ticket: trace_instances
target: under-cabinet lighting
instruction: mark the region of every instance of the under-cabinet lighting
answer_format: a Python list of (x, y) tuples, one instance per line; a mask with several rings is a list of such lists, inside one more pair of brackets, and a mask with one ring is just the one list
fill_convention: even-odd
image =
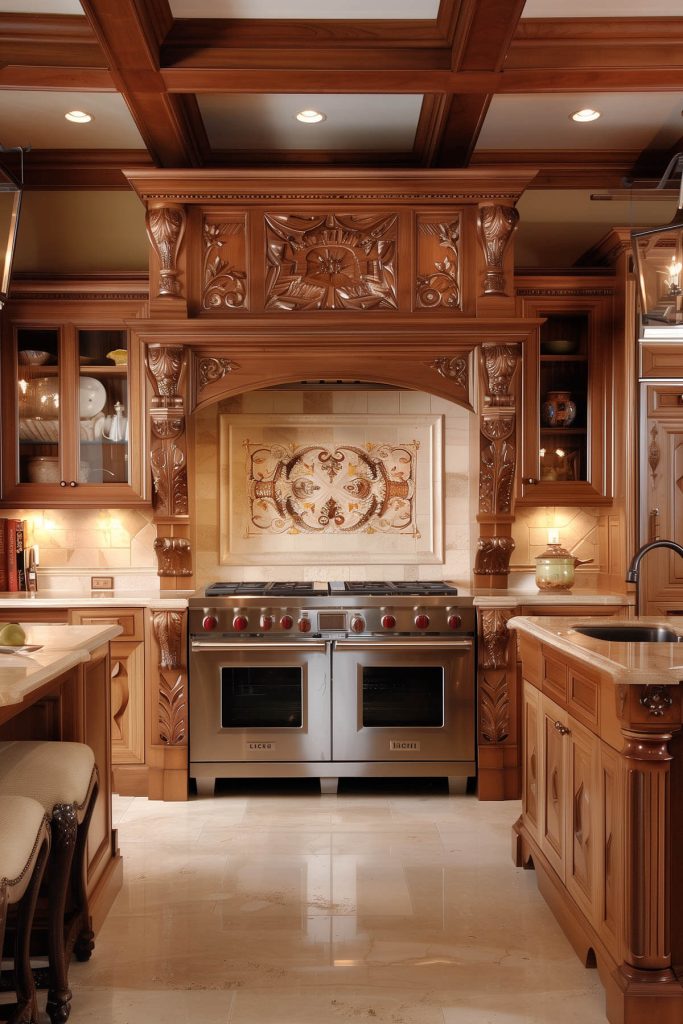
[(64, 115), (67, 120), (74, 123), (83, 124), (91, 122), (93, 120), (93, 116), (87, 112), (79, 110), (73, 110), (68, 112)]
[(570, 115), (571, 119), (580, 123), (585, 123), (597, 120), (601, 116), (600, 112), (592, 108), (583, 108), (577, 111), (576, 111)]

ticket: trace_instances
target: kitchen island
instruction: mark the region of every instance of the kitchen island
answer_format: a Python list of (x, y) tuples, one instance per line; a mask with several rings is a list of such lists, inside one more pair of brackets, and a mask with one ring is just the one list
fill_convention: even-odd
[[(513, 829), (513, 851), (517, 865), (535, 866), (540, 889), (585, 966), (597, 966), (606, 991), (607, 1018), (614, 1024), (679, 1024), (683, 1017), (683, 743), (682, 739), (683, 623), (651, 618), (606, 622), (602, 618), (514, 616), (507, 627), (517, 631), (523, 675), (522, 732), (523, 760), (522, 814)], [(640, 642), (632, 628), (647, 626), (649, 642)]]
[(117, 625), (93, 626), (22, 622), (28, 648), (38, 646), (37, 650), (0, 653), (0, 739), (40, 739), (85, 742), (93, 749), (99, 772), (100, 787), (89, 830), (86, 864), (86, 881), (89, 897), (93, 931), (97, 933), (122, 883), (122, 862), (111, 821), (111, 766), (110, 699), (111, 692), (110, 641), (119, 635), (121, 627)]

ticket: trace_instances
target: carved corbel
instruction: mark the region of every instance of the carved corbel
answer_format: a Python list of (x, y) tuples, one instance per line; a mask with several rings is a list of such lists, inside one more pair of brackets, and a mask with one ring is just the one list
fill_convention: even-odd
[(510, 558), (515, 546), (515, 542), (511, 537), (501, 536), (480, 537), (478, 541), (478, 548), (475, 560), (474, 575), (490, 576), (508, 575)]
[(479, 213), (479, 224), (480, 238), (484, 253), (486, 267), (485, 271), (483, 295), (507, 295), (503, 265), (504, 254), (511, 237), (519, 222), (519, 212), (513, 207), (499, 205), (481, 206)]
[(520, 347), (516, 344), (483, 344), (482, 349), (485, 384), (484, 405), (495, 407), (500, 406), (515, 407), (515, 397), (511, 389), (512, 382), (518, 363), (520, 355)]
[(154, 547), (158, 562), (158, 575), (169, 577), (192, 576), (191, 557), (191, 544), (187, 538), (162, 536), (157, 538), (154, 542)]
[(188, 492), (185, 420), (183, 399), (180, 389), (185, 363), (185, 349), (181, 346), (150, 345), (147, 349), (147, 370), (154, 392), (151, 403), (150, 420), (152, 439), (150, 462), (153, 481), (153, 498), (155, 514), (165, 516), (187, 516), (189, 503)]
[(149, 239), (159, 260), (160, 268), (157, 297), (178, 296), (181, 291), (176, 268), (178, 253), (186, 225), (186, 214), (184, 208), (179, 206), (161, 206), (148, 209), (146, 216), (146, 228)]

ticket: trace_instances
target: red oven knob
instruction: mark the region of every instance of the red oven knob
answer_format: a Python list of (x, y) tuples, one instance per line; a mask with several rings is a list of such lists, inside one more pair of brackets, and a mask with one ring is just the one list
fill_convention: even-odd
[(458, 614), (452, 614), (448, 616), (447, 622), (449, 629), (455, 630), (459, 628), (462, 624), (462, 617)]
[(305, 633), (310, 632), (311, 628), (311, 620), (305, 617), (301, 617), (298, 622), (298, 628), (300, 632)]
[(384, 614), (381, 619), (381, 624), (384, 629), (394, 629), (396, 625), (396, 617), (392, 614)]
[(213, 615), (208, 614), (203, 617), (202, 624), (204, 631), (211, 631), (215, 630), (218, 624), (217, 618)]
[(292, 629), (293, 625), (293, 620), (292, 616), (286, 614), (281, 616), (280, 621), (280, 627), (284, 630), (288, 630)]
[(233, 626), (234, 630), (238, 632), (242, 632), (246, 630), (248, 626), (248, 620), (246, 616), (242, 615), (236, 615), (233, 619)]
[(266, 614), (260, 616), (260, 628), (264, 631), (268, 631), (272, 628), (273, 624), (273, 617), (270, 615), (264, 615)]
[(353, 632), (360, 633), (365, 630), (365, 621), (363, 617), (359, 615), (357, 615), (352, 618), (350, 623), (350, 627)]
[(424, 613), (420, 613), (415, 616), (414, 622), (417, 629), (426, 630), (430, 624), (430, 620), (428, 615)]

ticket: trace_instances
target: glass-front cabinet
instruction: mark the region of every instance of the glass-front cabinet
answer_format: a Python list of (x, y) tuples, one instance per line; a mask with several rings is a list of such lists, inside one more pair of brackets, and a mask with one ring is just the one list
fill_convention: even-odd
[(131, 344), (127, 329), (68, 323), (46, 324), (14, 323), (3, 347), (3, 449), (2, 504), (7, 505), (129, 505), (146, 503), (146, 483), (142, 465), (142, 411), (143, 377), (139, 352)]
[(523, 401), (518, 501), (529, 504), (570, 504), (582, 502), (597, 504), (611, 501), (612, 394), (610, 366), (612, 348), (611, 289), (608, 283), (592, 287), (581, 279), (549, 285), (544, 277), (547, 293), (525, 280), (519, 288), (523, 315), (544, 319), (538, 332), (525, 346), (523, 365)]

